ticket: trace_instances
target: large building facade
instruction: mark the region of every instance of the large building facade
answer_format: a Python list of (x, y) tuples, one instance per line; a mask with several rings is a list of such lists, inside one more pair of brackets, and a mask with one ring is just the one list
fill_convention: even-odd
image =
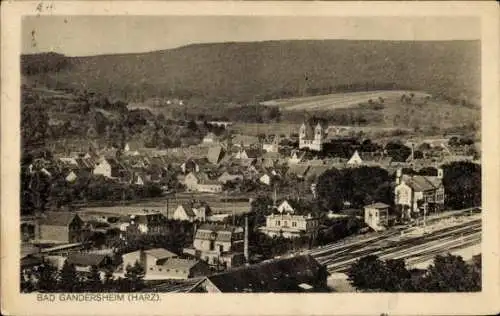
[(202, 224), (196, 231), (193, 242), (192, 248), (185, 248), (184, 253), (195, 257), (217, 268), (228, 268), (241, 265), (245, 263), (244, 248), (244, 228), (227, 225)]
[(410, 175), (404, 175), (401, 169), (398, 169), (396, 174), (395, 199), (395, 205), (400, 209), (402, 218), (411, 219), (418, 216), (442, 210), (444, 208), (445, 192), (442, 181), (443, 175), (443, 170), (438, 168), (438, 176), (432, 176)]
[(261, 227), (260, 230), (265, 234), (271, 237), (278, 236), (286, 238), (293, 238), (309, 236), (310, 237), (315, 238), (319, 229), (319, 219), (310, 214), (304, 215), (296, 213), (296, 207), (292, 206), (290, 201), (284, 200), (276, 209), (276, 211), (266, 217), (266, 226)]

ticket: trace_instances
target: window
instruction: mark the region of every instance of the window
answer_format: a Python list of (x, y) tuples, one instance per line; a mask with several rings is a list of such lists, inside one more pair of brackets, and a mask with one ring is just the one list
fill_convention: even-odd
[(293, 221), (295, 222), (292, 222), (292, 227), (296, 227), (297, 226), (297, 222)]
[(281, 224), (279, 220), (276, 222), (277, 227), (278, 226), (282, 225)]
[(154, 270), (152, 269), (154, 268), (150, 267), (150, 271)]
[(288, 222), (286, 221), (284, 221), (284, 226), (287, 227), (288, 226)]

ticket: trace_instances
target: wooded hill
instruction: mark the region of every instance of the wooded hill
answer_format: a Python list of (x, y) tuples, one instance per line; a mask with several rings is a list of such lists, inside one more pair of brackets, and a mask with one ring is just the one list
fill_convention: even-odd
[(229, 102), (249, 103), (280, 98), (336, 92), (392, 89), (417, 90), (458, 100), (464, 99), (478, 105), (480, 92), (480, 41), (425, 41), (421, 42), (399, 41), (302, 40), (288, 41), (278, 41), (196, 44), (168, 50), (134, 54), (105, 55), (86, 57), (68, 57), (52, 53), (21, 56), (22, 76), (31, 84), (35, 83), (54, 89), (90, 89), (108, 96), (129, 101), (143, 101), (152, 97), (176, 97), (205, 105)]

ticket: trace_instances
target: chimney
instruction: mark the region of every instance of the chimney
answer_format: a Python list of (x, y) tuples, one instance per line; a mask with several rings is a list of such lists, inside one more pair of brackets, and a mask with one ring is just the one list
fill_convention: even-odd
[(249, 247), (248, 242), (249, 244), (248, 238), (249, 240), (248, 225), (248, 218), (245, 214), (245, 218), (244, 237), (244, 251), (245, 263), (248, 264), (249, 262)]

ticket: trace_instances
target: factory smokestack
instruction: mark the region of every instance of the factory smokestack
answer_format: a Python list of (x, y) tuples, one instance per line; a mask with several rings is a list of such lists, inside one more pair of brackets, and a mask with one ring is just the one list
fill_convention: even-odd
[(248, 228), (248, 218), (245, 214), (245, 218), (244, 237), (244, 251), (245, 263), (248, 264), (249, 262), (249, 249), (248, 245), (249, 241), (248, 242), (249, 237)]

